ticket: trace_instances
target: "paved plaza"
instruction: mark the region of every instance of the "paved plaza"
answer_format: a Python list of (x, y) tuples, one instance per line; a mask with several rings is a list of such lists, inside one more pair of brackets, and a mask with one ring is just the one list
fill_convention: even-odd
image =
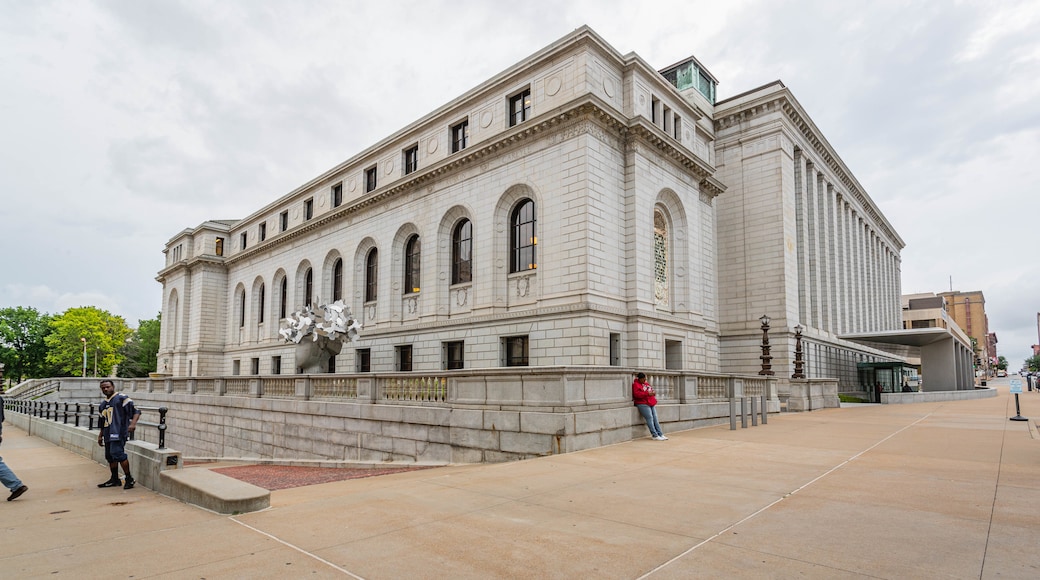
[(1009, 421), (1016, 407), (1004, 380), (996, 398), (957, 402), (861, 406), (770, 416), (768, 424), (731, 431), (727, 425), (669, 434), (670, 441), (641, 440), (570, 454), (502, 464), (452, 466), (273, 491), (269, 510), (236, 516), (217, 515), (140, 488), (131, 490), (95, 488), (108, 474), (106, 468), (7, 425), (0, 454), (31, 490), (16, 501), (0, 503), (0, 578), (566, 578), (1040, 578), (1040, 393), (1021, 394), (1023, 422)]

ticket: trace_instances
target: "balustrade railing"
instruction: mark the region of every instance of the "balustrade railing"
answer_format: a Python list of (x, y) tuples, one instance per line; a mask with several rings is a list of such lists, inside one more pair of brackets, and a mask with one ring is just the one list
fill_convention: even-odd
[(447, 398), (447, 377), (418, 376), (420, 377), (389, 377), (380, 379), (378, 385), (384, 401), (438, 402), (445, 402)]
[(291, 398), (295, 396), (295, 380), (291, 378), (264, 378), (262, 381), (262, 388), (263, 396), (275, 398)]
[(312, 395), (314, 398), (327, 399), (357, 399), (357, 379), (353, 377), (321, 377), (312, 379)]
[(248, 396), (250, 393), (249, 384), (250, 386), (250, 379), (246, 378), (229, 378), (225, 380), (225, 394), (235, 396)]

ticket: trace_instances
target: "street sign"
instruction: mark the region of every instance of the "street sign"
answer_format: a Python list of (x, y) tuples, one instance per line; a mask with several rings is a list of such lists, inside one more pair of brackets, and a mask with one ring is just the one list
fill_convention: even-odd
[(1010, 379), (1010, 394), (1023, 393), (1022, 387), (1022, 383), (1021, 379)]

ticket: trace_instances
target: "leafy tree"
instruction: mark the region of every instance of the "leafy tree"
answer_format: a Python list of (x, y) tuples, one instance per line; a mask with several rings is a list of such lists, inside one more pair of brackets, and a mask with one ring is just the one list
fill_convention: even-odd
[(144, 377), (157, 369), (157, 352), (159, 348), (161, 323), (161, 312), (155, 319), (145, 320), (139, 320), (139, 325), (127, 341), (121, 350), (123, 361), (118, 368), (118, 376), (127, 378)]
[(123, 318), (92, 306), (67, 309), (64, 313), (53, 318), (50, 322), (51, 332), (44, 340), (48, 348), (47, 361), (55, 365), (60, 373), (70, 376), (79, 376), (83, 371), (83, 352), (86, 347), (88, 372), (93, 372), (96, 363), (96, 373), (100, 376), (106, 376), (111, 373), (112, 368), (123, 359), (120, 351), (131, 332)]
[(998, 361), (996, 367), (998, 370), (1002, 370), (1006, 371), (1008, 367), (1008, 362), (1005, 356), (998, 356)]
[(1024, 361), (1029, 371), (1035, 372), (1040, 371), (1040, 355), (1034, 355)]
[(49, 316), (29, 307), (0, 308), (0, 361), (5, 365), (4, 376), (19, 384), (23, 378), (38, 378), (50, 375), (50, 368), (46, 360), (47, 349), (44, 339), (50, 333)]

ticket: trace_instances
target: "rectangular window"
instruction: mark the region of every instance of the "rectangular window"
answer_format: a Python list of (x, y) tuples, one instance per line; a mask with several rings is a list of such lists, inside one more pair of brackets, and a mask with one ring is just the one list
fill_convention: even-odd
[(266, 222), (259, 224), (258, 230), (258, 237), (259, 241), (264, 241), (266, 238)]
[(233, 360), (232, 375), (236, 376), (240, 375), (240, 371), (241, 361), (239, 360)]
[(669, 370), (682, 370), (683, 366), (683, 351), (682, 342), (677, 340), (665, 340), (665, 367)]
[(373, 167), (365, 170), (365, 182), (366, 192), (370, 192), (375, 190), (377, 186), (377, 167)]
[(395, 348), (396, 370), (404, 372), (412, 371), (412, 345), (400, 345)]
[(281, 374), (281, 356), (273, 356), (271, 359), (271, 369), (272, 369), (271, 373), (276, 375)]
[(530, 89), (528, 89), (510, 98), (509, 103), (510, 112), (509, 125), (514, 126), (525, 121), (530, 117), (531, 107), (531, 96)]
[(282, 232), (286, 231), (288, 227), (288, 223), (289, 213), (288, 211), (283, 211), (280, 215), (280, 231)]
[(618, 333), (610, 333), (609, 338), (610, 366), (621, 366), (621, 335)]
[(415, 145), (403, 151), (403, 160), (404, 174), (407, 175), (417, 170), (418, 166), (418, 145)]
[(312, 219), (313, 215), (313, 197), (304, 202), (304, 221)]
[(458, 152), (466, 148), (468, 140), (468, 120), (465, 120), (451, 128), (452, 153)]
[(682, 121), (680, 116), (674, 114), (673, 121), (673, 135), (675, 139), (681, 142), (682, 138)]
[(666, 133), (670, 133), (671, 121), (670, 122), (671, 113), (671, 109), (666, 106), (664, 106), (662, 110), (662, 128)]
[(215, 255), (219, 256), (223, 256), (224, 248), (224, 237), (217, 237), (215, 241)]
[(247, 246), (247, 232), (242, 232), (240, 235), (240, 249), (244, 250)]
[(651, 119), (652, 123), (656, 125), (658, 122), (660, 105), (660, 101), (656, 97), (652, 97), (651, 102)]
[(449, 370), (464, 369), (464, 341), (444, 342), (444, 352), (445, 368)]
[(331, 196), (332, 207), (339, 207), (342, 203), (342, 183), (338, 183), (332, 187)]
[(357, 372), (362, 373), (366, 373), (371, 372), (371, 350), (366, 348), (367, 349), (357, 349), (356, 354), (356, 362)]
[(251, 358), (251, 375), (260, 375), (259, 368), (259, 364), (260, 358)]
[(529, 348), (527, 336), (515, 336), (513, 337), (507, 337), (503, 339), (504, 356), (505, 366), (528, 366), (529, 362)]

